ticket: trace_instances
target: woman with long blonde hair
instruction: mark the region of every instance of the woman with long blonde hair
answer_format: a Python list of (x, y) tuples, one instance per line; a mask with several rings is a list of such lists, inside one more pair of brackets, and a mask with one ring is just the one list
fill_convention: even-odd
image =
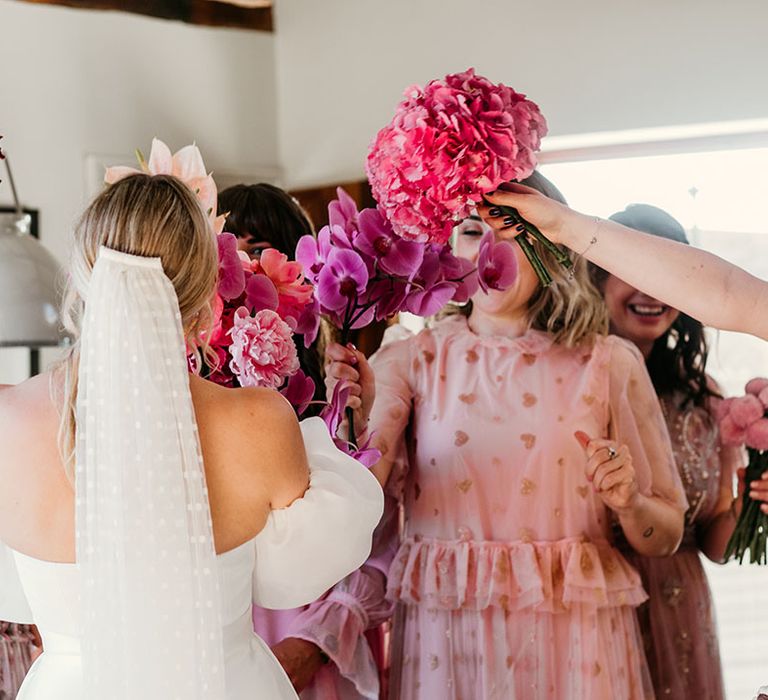
[[(373, 359), (376, 397), (369, 425), (384, 456), (373, 469), (388, 492), (401, 502), (405, 529), (388, 575), (387, 594), (397, 605), (393, 634), (392, 697), (501, 700), (540, 698), (651, 698), (653, 694), (634, 609), (646, 598), (638, 575), (612, 543), (612, 522), (616, 520), (633, 548), (646, 555), (671, 554), (681, 538), (685, 500), (659, 404), (639, 353), (630, 344), (607, 334), (607, 315), (601, 298), (590, 282), (583, 261), (577, 261), (572, 274), (560, 273), (549, 288), (540, 288), (533, 269), (515, 246), (520, 273), (508, 291), (476, 294), (463, 314), (448, 316), (417, 335), (385, 345)], [(475, 216), (457, 226), (455, 253), (474, 260), (487, 227)], [(327, 369), (331, 380), (357, 381), (357, 371), (340, 360)], [(551, 198), (561, 196), (542, 176), (535, 174), (527, 183)], [(548, 253), (534, 243), (546, 265), (558, 269)], [(339, 347), (328, 350), (340, 358)]]
[(32, 669), (18, 697), (28, 700), (111, 698), (164, 700), (171, 698), (296, 698), (288, 679), (264, 643), (251, 630), (251, 601), (271, 607), (292, 607), (309, 602), (365, 560), (382, 507), (381, 489), (365, 468), (336, 450), (319, 418), (298, 424), (290, 406), (275, 391), (256, 389), (230, 391), (187, 373), (187, 349), (204, 346), (217, 277), (216, 241), (208, 221), (192, 191), (175, 177), (135, 174), (107, 187), (87, 209), (75, 234), (67, 308), (75, 341), (70, 353), (56, 369), (15, 386), (0, 388), (0, 483), (0, 618), (33, 620), (41, 630), (45, 651)]

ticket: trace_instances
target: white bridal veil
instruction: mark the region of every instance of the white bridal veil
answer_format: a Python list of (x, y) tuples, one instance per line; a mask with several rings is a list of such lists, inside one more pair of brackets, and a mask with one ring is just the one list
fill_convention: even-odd
[(142, 258), (102, 248), (92, 272), (83, 322), (78, 386), (76, 452), (76, 522), (77, 556), (82, 578), (84, 697), (122, 700), (217, 699), (225, 697), (220, 601), (211, 518), (198, 434), (189, 387), (184, 336), (176, 293), (158, 258)]

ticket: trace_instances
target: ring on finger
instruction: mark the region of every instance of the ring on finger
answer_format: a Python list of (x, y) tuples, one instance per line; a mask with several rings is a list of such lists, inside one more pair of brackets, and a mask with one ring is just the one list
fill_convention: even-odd
[(615, 447), (611, 446), (608, 446), (607, 448), (609, 460), (614, 460), (617, 456), (618, 453)]

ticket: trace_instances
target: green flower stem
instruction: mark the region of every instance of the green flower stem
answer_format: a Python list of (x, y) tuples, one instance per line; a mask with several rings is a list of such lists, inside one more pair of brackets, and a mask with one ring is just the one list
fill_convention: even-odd
[(567, 269), (571, 268), (573, 264), (567, 253), (561, 248), (553, 243), (542, 234), (537, 227), (520, 216), (519, 212), (514, 208), (501, 205), (500, 208), (503, 214), (514, 219), (516, 224), (522, 225), (529, 234), (537, 240), (554, 256), (558, 263)]
[[(768, 562), (768, 515), (762, 512), (760, 503), (749, 498), (749, 489), (746, 489), (742, 497), (742, 511), (733, 533), (726, 547), (723, 560), (727, 561), (734, 556), (742, 565), (749, 549), (749, 562), (753, 564), (764, 565)], [(768, 468), (768, 452), (761, 452), (749, 448), (749, 461), (746, 472), (745, 480), (748, 485), (753, 480), (758, 480)]]
[(547, 288), (552, 282), (552, 278), (539, 257), (528, 239), (527, 233), (522, 233), (514, 238), (523, 251), (537, 275), (542, 286)]

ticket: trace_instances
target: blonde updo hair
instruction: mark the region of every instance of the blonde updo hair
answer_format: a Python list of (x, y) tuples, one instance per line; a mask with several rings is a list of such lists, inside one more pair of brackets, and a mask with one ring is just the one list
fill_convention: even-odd
[(191, 190), (174, 176), (134, 174), (109, 186), (97, 196), (84, 212), (75, 231), (70, 266), (70, 276), (65, 292), (62, 311), (64, 325), (73, 340), (71, 347), (56, 369), (64, 377), (59, 386), (62, 394), (59, 398), (62, 416), (58, 440), (70, 474), (74, 448), (75, 418), (80, 328), (92, 270), (102, 246), (121, 252), (138, 256), (160, 258), (165, 273), (170, 280), (177, 295), (183, 328), (190, 348), (207, 351), (206, 339), (212, 323), (212, 303), (217, 281), (218, 269), (217, 245), (206, 215)]

